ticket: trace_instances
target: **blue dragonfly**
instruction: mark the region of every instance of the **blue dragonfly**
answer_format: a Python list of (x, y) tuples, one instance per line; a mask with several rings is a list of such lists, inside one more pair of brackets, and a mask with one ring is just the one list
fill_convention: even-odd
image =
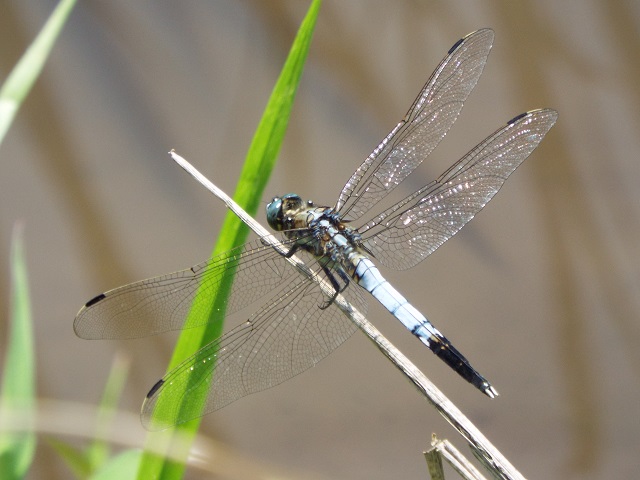
[[(489, 28), (468, 34), (453, 45), (420, 92), (403, 120), (389, 133), (347, 181), (333, 207), (317, 205), (291, 193), (273, 198), (266, 208), (267, 221), (273, 230), (281, 233), (288, 252), (282, 253), (260, 238), (189, 269), (129, 284), (96, 296), (79, 311), (73, 327), (78, 337), (89, 339), (113, 339), (134, 338), (198, 326), (227, 317), (239, 317), (242, 321), (171, 371), (152, 387), (143, 404), (141, 416), (144, 427), (155, 430), (179, 424), (216, 410), (248, 394), (275, 386), (315, 365), (353, 334), (356, 328), (333, 302), (339, 293), (363, 314), (367, 311), (366, 290), (426, 346), (457, 373), (491, 398), (498, 394), (490, 384), (428, 319), (383, 278), (374, 261), (392, 269), (408, 269), (422, 261), (463, 227), (496, 194), (510, 174), (529, 156), (558, 118), (554, 109), (536, 109), (517, 116), (466, 154), (437, 179), (384, 210), (380, 202), (432, 152), (455, 121), (465, 101), (479, 79), (492, 46), (494, 34)], [(310, 270), (332, 287), (328, 293), (309, 278), (295, 273), (286, 258), (295, 255), (303, 260)], [(234, 278), (229, 297), (211, 313), (210, 294), (233, 274)]]

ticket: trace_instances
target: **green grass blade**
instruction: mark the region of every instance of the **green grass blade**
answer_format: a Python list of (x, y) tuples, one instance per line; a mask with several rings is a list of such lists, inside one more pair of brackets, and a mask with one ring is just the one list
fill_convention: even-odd
[(139, 450), (125, 450), (111, 459), (98, 471), (89, 478), (91, 480), (111, 480), (115, 479), (120, 480), (132, 480), (136, 478), (136, 472), (143, 456), (143, 452)]
[(61, 0), (35, 39), (31, 44), (13, 69), (0, 89), (0, 143), (1, 143), (17, 111), (38, 77), (54, 44), (72, 9), (75, 4), (76, 0)]
[[(293, 103), (308, 51), (320, 6), (320, 0), (314, 0), (300, 27), (284, 66), (272, 93), (251, 145), (233, 198), (250, 213), (255, 214), (262, 198), (264, 188), (273, 167), (285, 133)], [(206, 328), (200, 328), (184, 330), (177, 343), (169, 368), (169, 370), (221, 334), (223, 327), (222, 318), (213, 318)], [(184, 470), (183, 463), (168, 460), (151, 453), (145, 453), (138, 476), (139, 479), (155, 478), (168, 479), (180, 478)], [(222, 230), (212, 256), (222, 253), (245, 242), (249, 230), (230, 211), (224, 222)], [(216, 306), (224, 304), (223, 296), (230, 292), (233, 275), (230, 273), (228, 282), (221, 285), (219, 291), (209, 296), (209, 312), (216, 312)], [(148, 435), (148, 447), (154, 451), (167, 446), (171, 443), (172, 431)], [(176, 427), (182, 438), (193, 438), (199, 426), (200, 419)], [(182, 457), (186, 458), (189, 445), (181, 445)]]
[(22, 230), (21, 226), (16, 226), (13, 233), (11, 257), (11, 293), (10, 330), (4, 365), (0, 395), (0, 478), (5, 479), (22, 478), (30, 468), (36, 445), (35, 433), (28, 431), (11, 433), (4, 431), (2, 425), (16, 415), (26, 415), (27, 420), (31, 420), (35, 403), (35, 359), (30, 301), (28, 287), (28, 279), (24, 253)]
[(93, 441), (86, 449), (82, 450), (60, 440), (53, 438), (47, 439), (48, 443), (58, 454), (72, 471), (77, 478), (86, 478), (104, 468), (112, 460), (108, 460), (109, 452), (109, 444), (104, 439), (109, 437), (109, 429), (125, 384), (129, 368), (129, 360), (122, 355), (117, 354), (114, 359), (112, 366), (98, 410), (95, 436)]
[(108, 438), (109, 430), (125, 385), (129, 369), (129, 359), (124, 357), (123, 355), (117, 354), (114, 359), (110, 373), (99, 405), (95, 439), (86, 451), (86, 455), (92, 472), (100, 469), (107, 460), (109, 453), (109, 444), (103, 439)]
[(88, 457), (84, 451), (56, 438), (51, 437), (46, 439), (46, 441), (51, 448), (56, 451), (57, 455), (63, 460), (66, 465), (73, 473), (76, 478), (83, 479), (88, 477), (92, 471), (92, 466)]

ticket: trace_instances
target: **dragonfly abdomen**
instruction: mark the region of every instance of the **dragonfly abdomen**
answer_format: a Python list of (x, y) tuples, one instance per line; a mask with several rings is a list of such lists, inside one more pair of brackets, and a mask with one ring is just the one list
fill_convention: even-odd
[(386, 281), (372, 261), (363, 256), (359, 261), (355, 271), (355, 278), (359, 285), (369, 292), (412, 333), (425, 344), (428, 348), (461, 376), (491, 398), (498, 395), (497, 391), (491, 386), (489, 382), (470, 365), (468, 361), (448, 340), (441, 332), (437, 329), (390, 284)]

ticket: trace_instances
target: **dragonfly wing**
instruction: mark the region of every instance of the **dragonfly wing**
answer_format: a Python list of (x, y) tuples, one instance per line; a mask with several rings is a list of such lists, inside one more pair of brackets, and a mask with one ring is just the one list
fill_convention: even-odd
[(382, 264), (391, 268), (402, 269), (410, 268), (424, 259), (456, 233), (480, 211), (498, 191), (509, 176), (532, 152), (557, 120), (557, 112), (550, 109), (532, 110), (516, 117), (475, 147), (435, 181), (419, 190), (359, 229), (367, 246)]
[(416, 168), (431, 152), (439, 143), (455, 121), (462, 108), (464, 102), (476, 84), (482, 72), (492, 45), (494, 34), (489, 28), (470, 33), (453, 46), (423, 88), (404, 118), (359, 167), (342, 189), (335, 208), (345, 220), (357, 219), (390, 192)]
[[(291, 268), (283, 257), (270, 246), (265, 246), (259, 239), (234, 249), (189, 269), (137, 282), (108, 291), (89, 301), (77, 314), (74, 324), (74, 330), (79, 337), (89, 339), (111, 339), (134, 338), (206, 324), (214, 319), (221, 320), (226, 315), (253, 303), (271, 292), (291, 276)], [(230, 295), (226, 301), (213, 306), (218, 315), (211, 315), (211, 295), (228, 278), (235, 278)]]
[[(207, 345), (168, 374), (154, 386), (147, 396), (142, 408), (142, 423), (149, 430), (160, 430), (196, 418), (220, 408), (242, 397), (277, 385), (313, 366), (330, 353), (352, 335), (356, 328), (334, 304), (325, 309), (319, 308), (326, 300), (317, 285), (307, 279), (300, 278), (294, 286), (288, 289), (279, 297), (268, 303), (246, 321), (217, 340)], [(366, 304), (358, 287), (347, 288), (343, 293), (356, 308), (366, 312)]]

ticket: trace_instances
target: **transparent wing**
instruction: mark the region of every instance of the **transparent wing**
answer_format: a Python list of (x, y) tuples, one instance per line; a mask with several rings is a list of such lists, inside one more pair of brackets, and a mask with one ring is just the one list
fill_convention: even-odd
[(453, 46), (423, 88), (404, 118), (359, 167), (342, 189), (335, 207), (336, 211), (340, 211), (345, 220), (357, 219), (390, 192), (416, 168), (431, 152), (439, 143), (455, 121), (462, 108), (464, 102), (480, 77), (492, 45), (494, 34), (489, 28), (470, 33)]
[[(111, 339), (134, 338), (201, 325), (210, 321), (209, 306), (212, 290), (218, 288), (224, 279), (235, 274), (232, 291), (226, 303), (214, 306), (220, 313), (219, 318), (252, 304), (289, 280), (292, 274), (291, 266), (272, 247), (263, 245), (260, 239), (229, 251), (215, 258), (185, 270), (137, 282), (108, 291), (89, 301), (77, 314), (74, 324), (74, 330), (79, 337), (87, 339)], [(194, 309), (186, 325), (187, 316), (192, 308)]]
[(507, 125), (488, 137), (457, 162), (435, 181), (419, 190), (359, 229), (366, 246), (383, 265), (397, 269), (410, 268), (424, 259), (456, 233), (480, 211), (498, 191), (509, 176), (532, 152), (557, 120), (557, 112), (549, 108), (527, 112), (512, 119)]
[[(318, 307), (326, 301), (316, 283), (300, 277), (293, 286), (265, 306), (242, 324), (206, 346), (169, 373), (151, 389), (144, 402), (141, 415), (143, 424), (148, 430), (159, 430), (182, 423), (218, 409), (246, 395), (275, 386), (313, 366), (329, 354), (353, 334), (356, 328), (334, 304), (323, 310)], [(358, 287), (353, 286), (342, 292), (352, 304), (361, 311), (366, 312), (366, 304)]]

